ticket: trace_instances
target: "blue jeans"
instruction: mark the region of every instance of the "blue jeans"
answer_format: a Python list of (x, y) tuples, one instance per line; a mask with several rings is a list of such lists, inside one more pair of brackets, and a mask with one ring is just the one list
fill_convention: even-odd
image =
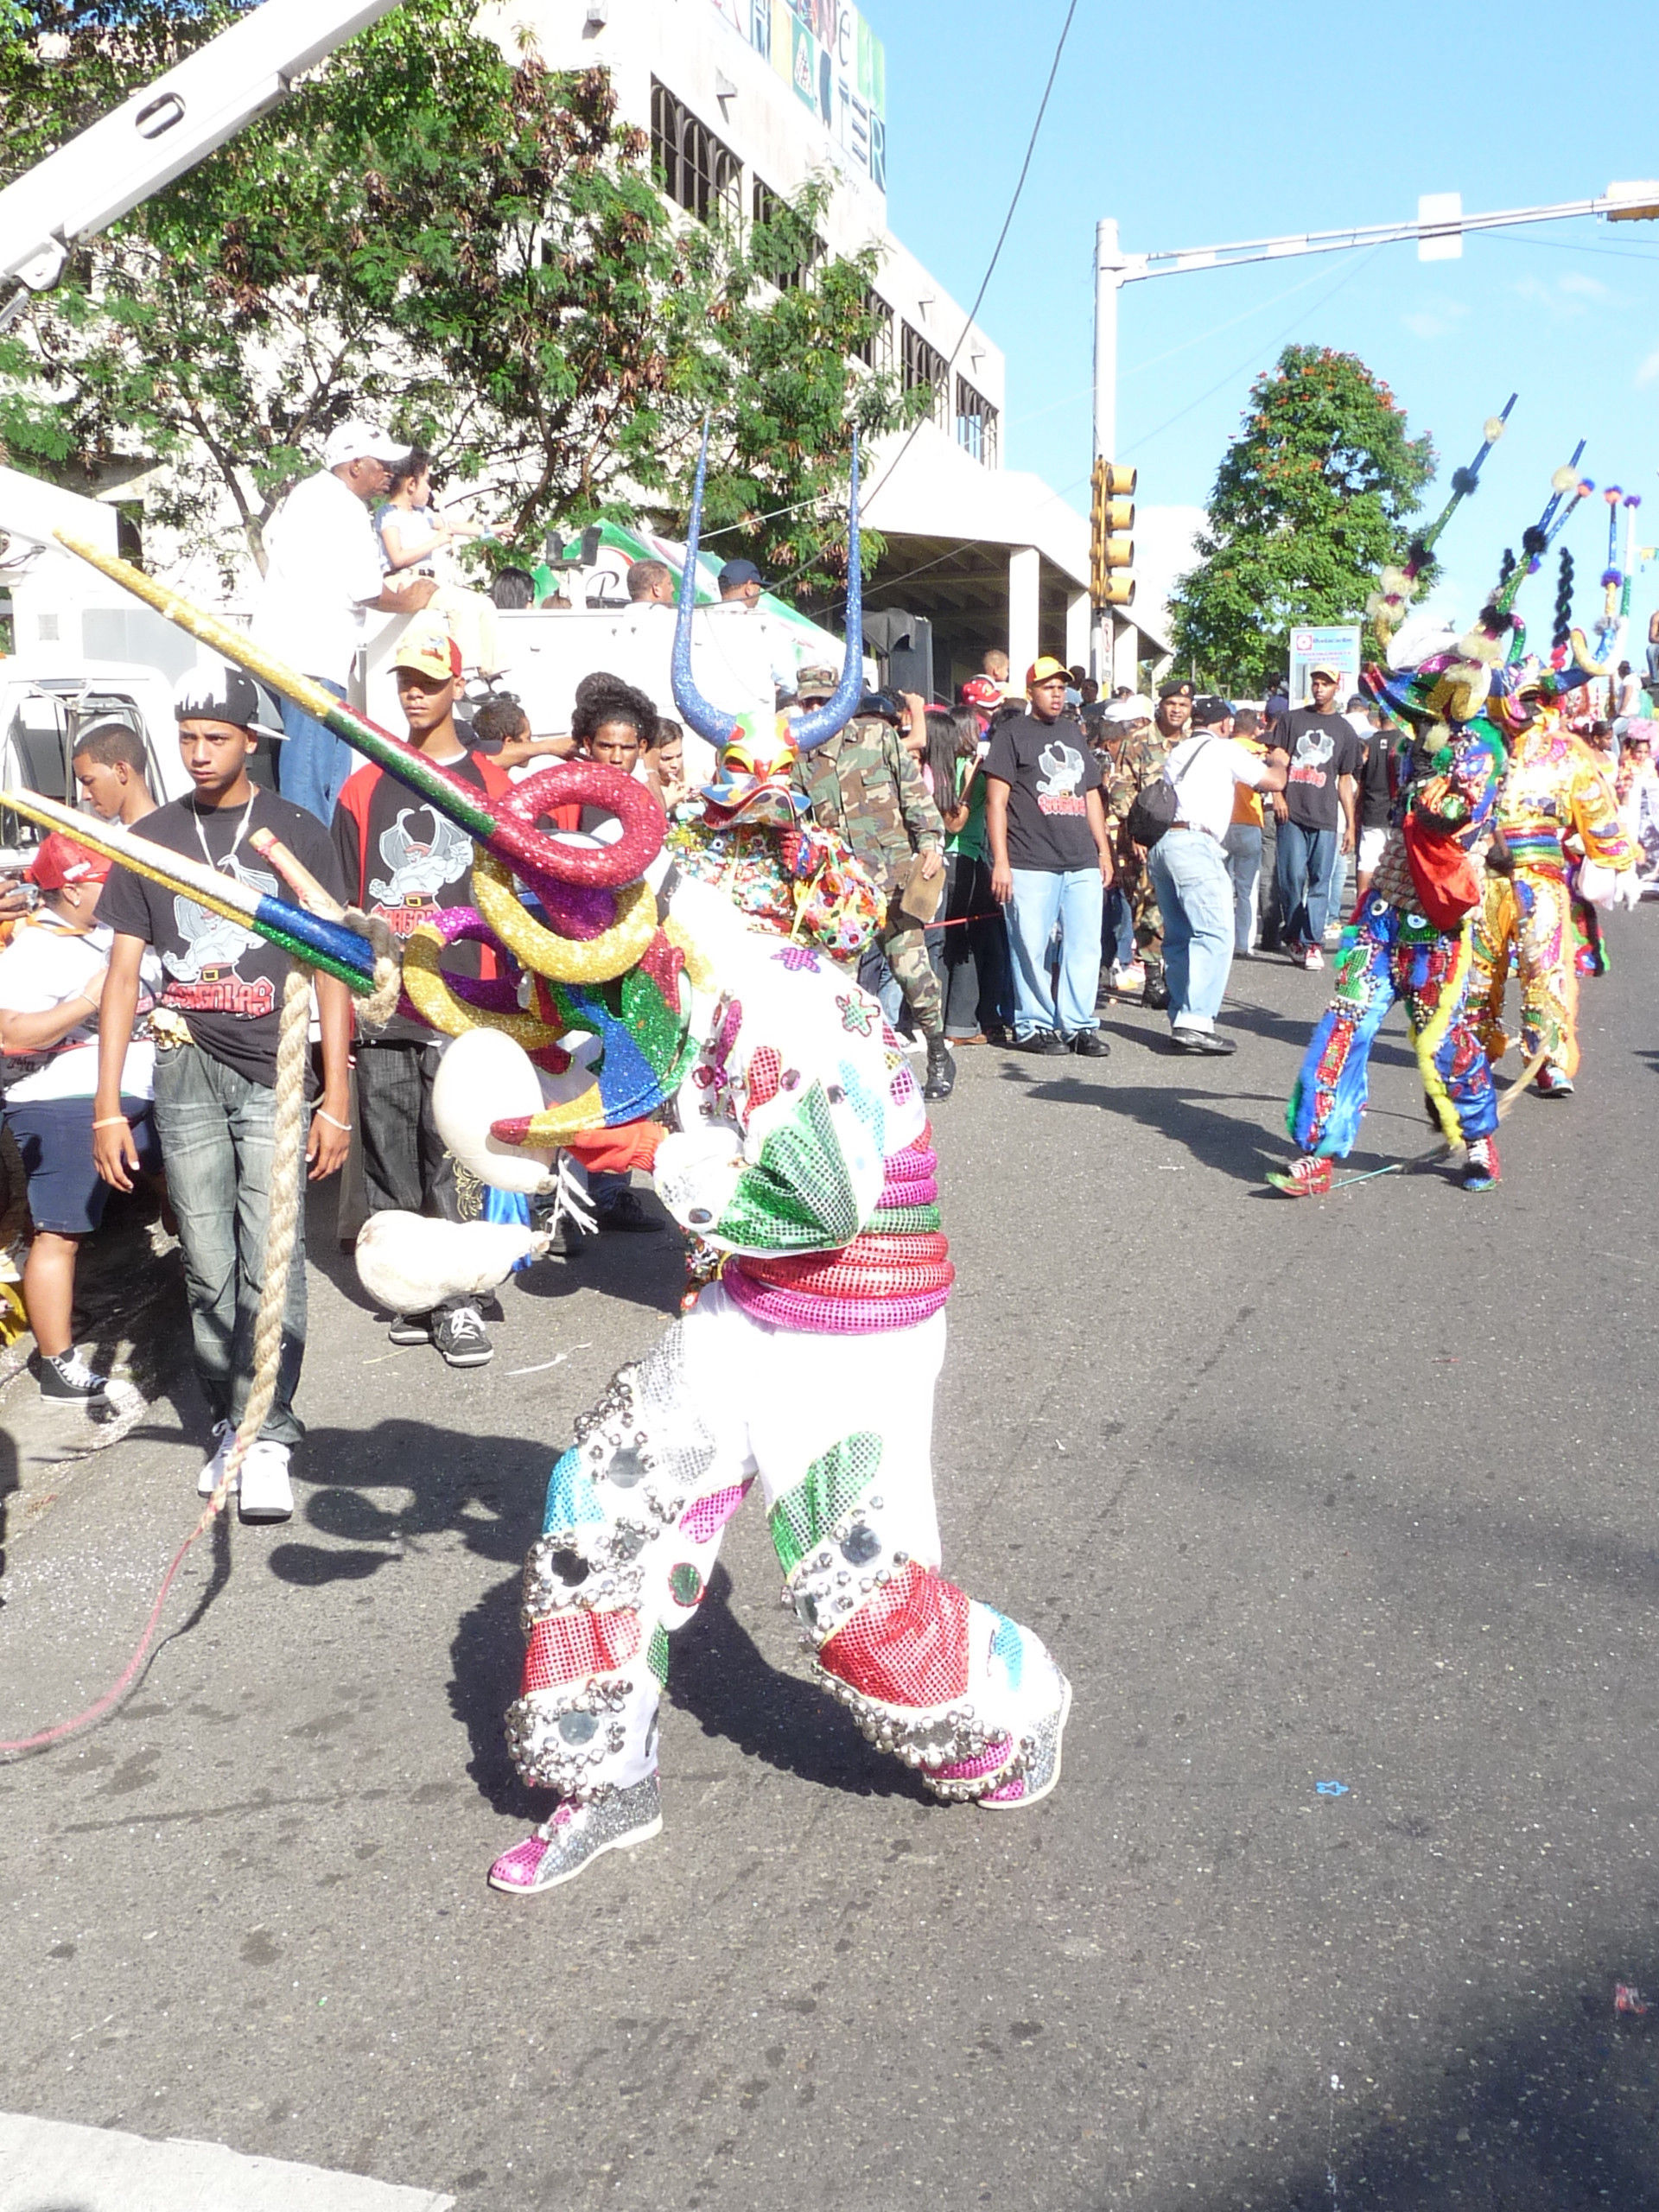
[[(154, 1117), (182, 1249), (196, 1370), (213, 1421), (239, 1422), (251, 1385), (254, 1325), (262, 1285), (273, 1150), (274, 1090), (256, 1084), (192, 1044), (159, 1051), (156, 1057)], [(304, 1434), (291, 1406), (303, 1356), (307, 1313), (302, 1183), (302, 1203), (288, 1284), (276, 1391), (261, 1437), (291, 1445)]]
[(1279, 823), (1276, 835), (1276, 870), (1281, 913), (1282, 938), (1287, 950), (1300, 944), (1322, 947), (1328, 915), (1330, 883), (1338, 841), (1336, 830), (1311, 831), (1291, 821)]
[[(1006, 909), (1014, 969), (1015, 1037), (1022, 1040), (1039, 1032), (1056, 1032), (1066, 1037), (1097, 1028), (1096, 1007), (1101, 958), (1103, 887), (1098, 867), (1063, 871), (1012, 869), (1013, 897)], [(1050, 950), (1057, 923), (1061, 935), (1057, 988), (1049, 978)]]
[(1234, 890), (1222, 845), (1201, 830), (1174, 827), (1151, 849), (1148, 865), (1164, 925), (1164, 958), (1172, 1027), (1212, 1031), (1228, 981), (1234, 944)]
[(1262, 868), (1262, 830), (1259, 824), (1235, 823), (1226, 831), (1223, 846), (1233, 888), (1235, 906), (1234, 946), (1236, 954), (1247, 954), (1255, 944), (1256, 931), (1256, 898)]
[(1103, 959), (1122, 968), (1130, 965), (1136, 957), (1133, 910), (1126, 893), (1116, 883), (1106, 893), (1103, 904)]
[[(276, 762), (277, 785), (281, 795), (314, 814), (326, 826), (331, 822), (338, 794), (355, 766), (355, 755), (349, 746), (294, 702), (283, 697), (280, 707), (284, 735)], [(344, 688), (326, 679), (313, 678), (339, 700), (346, 697)]]

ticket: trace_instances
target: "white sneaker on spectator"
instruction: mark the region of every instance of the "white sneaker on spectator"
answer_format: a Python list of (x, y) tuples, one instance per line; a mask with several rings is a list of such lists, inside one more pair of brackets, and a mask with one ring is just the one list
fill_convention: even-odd
[(1309, 945), (1306, 950), (1303, 963), (1306, 969), (1310, 970), (1325, 969), (1325, 962), (1323, 950), (1316, 945)]
[(289, 1446), (262, 1437), (251, 1445), (240, 1468), (240, 1518), (245, 1522), (276, 1522), (291, 1517), (294, 1501), (289, 1473)]
[[(205, 1498), (212, 1496), (224, 1473), (225, 1467), (235, 1435), (235, 1426), (226, 1419), (214, 1425), (213, 1433), (215, 1440), (214, 1448), (200, 1470), (197, 1484), (198, 1495)], [(234, 1494), (238, 1485), (234, 1478), (230, 1486), (231, 1494)]]

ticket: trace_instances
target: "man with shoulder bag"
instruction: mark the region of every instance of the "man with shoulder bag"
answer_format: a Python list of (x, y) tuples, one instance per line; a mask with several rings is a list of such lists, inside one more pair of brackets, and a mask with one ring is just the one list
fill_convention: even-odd
[(1141, 793), (1130, 810), (1128, 828), (1136, 843), (1148, 846), (1148, 870), (1163, 920), (1165, 963), (1173, 1039), (1177, 1050), (1192, 1054), (1230, 1055), (1236, 1046), (1215, 1031), (1234, 950), (1234, 891), (1224, 849), (1237, 786), (1274, 791), (1285, 789), (1288, 762), (1282, 752), (1255, 753), (1232, 740), (1232, 706), (1224, 699), (1207, 697), (1194, 702), (1192, 734), (1171, 748), (1161, 784)]

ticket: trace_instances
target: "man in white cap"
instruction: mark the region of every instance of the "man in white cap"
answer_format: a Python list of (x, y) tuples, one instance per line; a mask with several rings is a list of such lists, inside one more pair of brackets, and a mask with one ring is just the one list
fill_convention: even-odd
[[(364, 632), (365, 609), (410, 614), (428, 605), (438, 586), (430, 576), (415, 576), (400, 584), (384, 574), (368, 505), (385, 494), (392, 467), (408, 450), (365, 420), (353, 418), (334, 429), (326, 442), (323, 469), (294, 486), (265, 531), (267, 566), (253, 625), (254, 638), (282, 659), (343, 699)], [(281, 706), (284, 740), (276, 766), (281, 792), (327, 824), (354, 760), (348, 745), (286, 699)]]

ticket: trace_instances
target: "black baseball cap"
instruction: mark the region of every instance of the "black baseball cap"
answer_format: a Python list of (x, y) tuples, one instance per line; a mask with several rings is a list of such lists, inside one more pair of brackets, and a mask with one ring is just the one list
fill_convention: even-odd
[(1195, 726), (1212, 726), (1233, 715), (1235, 710), (1231, 702), (1217, 695), (1207, 695), (1196, 700), (1193, 706), (1192, 718)]
[(746, 558), (726, 563), (717, 573), (717, 588), (721, 592), (751, 584), (760, 584), (764, 588), (766, 581), (755, 563)]
[(1169, 680), (1160, 686), (1158, 696), (1160, 702), (1177, 696), (1192, 699), (1196, 695), (1195, 685), (1190, 679), (1177, 678)]

